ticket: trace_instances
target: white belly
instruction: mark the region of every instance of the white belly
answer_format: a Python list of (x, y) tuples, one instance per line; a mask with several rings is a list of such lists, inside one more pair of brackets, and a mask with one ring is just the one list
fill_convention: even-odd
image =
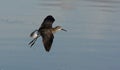
[(32, 38), (36, 38), (38, 36), (36, 32), (35, 32), (32, 37)]
[(34, 38), (38, 37), (38, 31), (34, 30), (36, 31), (33, 31), (30, 35), (30, 37)]

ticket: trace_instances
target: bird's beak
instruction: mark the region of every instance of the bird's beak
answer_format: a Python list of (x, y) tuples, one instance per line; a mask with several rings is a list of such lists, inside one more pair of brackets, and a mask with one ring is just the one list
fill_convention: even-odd
[(66, 32), (68, 31), (62, 28), (61, 30), (65, 31)]

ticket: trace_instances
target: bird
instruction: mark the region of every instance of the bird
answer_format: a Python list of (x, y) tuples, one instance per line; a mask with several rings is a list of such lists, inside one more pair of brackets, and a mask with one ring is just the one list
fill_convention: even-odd
[(53, 42), (54, 36), (54, 35), (57, 31), (62, 30), (66, 32), (68, 30), (63, 29), (62, 26), (60, 26), (52, 27), (53, 22), (54, 24), (55, 19), (52, 15), (48, 15), (43, 21), (40, 27), (39, 28), (39, 29), (34, 30), (30, 35), (30, 37), (34, 38), (32, 39), (34, 40), (30, 41), (28, 45), (30, 45), (31, 48), (35, 43), (36, 41), (39, 37), (42, 37), (42, 41), (45, 49), (48, 53), (50, 50)]

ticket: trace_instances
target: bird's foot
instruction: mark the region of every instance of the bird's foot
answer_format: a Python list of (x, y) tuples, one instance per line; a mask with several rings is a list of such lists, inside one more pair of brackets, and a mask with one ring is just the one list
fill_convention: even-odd
[(36, 38), (31, 41), (30, 41), (28, 45), (30, 45), (30, 48), (34, 45), (38, 37)]

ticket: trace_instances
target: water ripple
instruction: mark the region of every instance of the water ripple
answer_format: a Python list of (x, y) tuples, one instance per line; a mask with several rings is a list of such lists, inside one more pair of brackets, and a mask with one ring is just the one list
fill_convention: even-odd
[(86, 1), (90, 1), (95, 2), (108, 3), (120, 3), (120, 1), (118, 0), (83, 0)]
[(110, 1), (106, 0), (88, 0), (90, 1), (86, 0), (87, 2), (91, 2), (87, 5), (87, 7), (91, 7), (94, 8), (95, 6), (95, 8), (104, 12), (119, 12), (120, 11), (119, 6), (120, 8), (120, 1), (116, 1), (108, 0)]

